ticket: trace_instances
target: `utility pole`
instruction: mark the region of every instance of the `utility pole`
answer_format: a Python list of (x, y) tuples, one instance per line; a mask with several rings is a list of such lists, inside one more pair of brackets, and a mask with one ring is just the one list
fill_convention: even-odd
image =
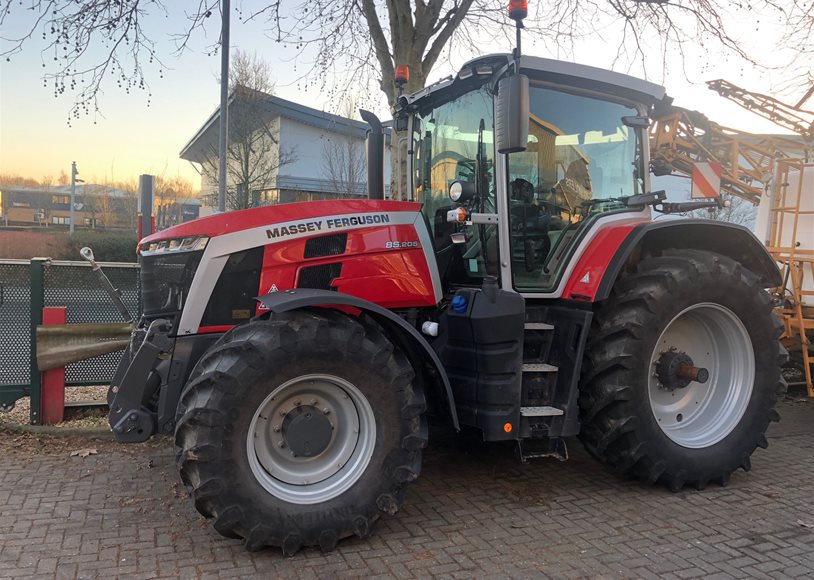
[(230, 0), (221, 0), (222, 20), (221, 43), (221, 79), (219, 133), (219, 161), (218, 184), (218, 212), (226, 212), (226, 186), (228, 131), (228, 98), (229, 76), (229, 43), (230, 21)]
[(71, 190), (70, 201), (69, 234), (73, 236), (74, 230), (75, 208), (75, 201), (76, 183), (84, 183), (84, 180), (77, 178), (78, 172), (76, 162), (72, 161), (71, 178)]

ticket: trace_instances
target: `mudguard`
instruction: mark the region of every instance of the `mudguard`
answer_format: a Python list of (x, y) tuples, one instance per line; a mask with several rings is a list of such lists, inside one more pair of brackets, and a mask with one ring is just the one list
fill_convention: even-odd
[(782, 279), (777, 265), (765, 247), (751, 231), (744, 226), (724, 222), (702, 219), (674, 219), (649, 222), (636, 226), (622, 242), (607, 267), (596, 292), (595, 301), (606, 299), (625, 264), (637, 248), (642, 247), (650, 251), (657, 251), (667, 249), (695, 249), (718, 253), (732, 258), (757, 275), (766, 288), (782, 285)]
[(433, 349), (420, 333), (403, 319), (392, 312), (373, 303), (347, 294), (324, 290), (302, 288), (269, 293), (257, 298), (262, 307), (276, 313), (281, 313), (312, 306), (348, 306), (360, 309), (370, 315), (389, 332), (400, 333), (400, 338), (408, 340), (413, 345), (417, 346), (435, 368), (436, 375), (442, 381), (453, 426), (456, 430), (460, 429), (459, 422), (450, 383), (442, 363)]

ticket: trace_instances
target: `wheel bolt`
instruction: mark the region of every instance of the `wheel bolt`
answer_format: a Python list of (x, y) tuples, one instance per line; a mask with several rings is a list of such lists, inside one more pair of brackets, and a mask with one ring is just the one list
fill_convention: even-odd
[(273, 428), (273, 431), (276, 432), (280, 432), (280, 430), (281, 430), (279, 425), (275, 425)]
[(285, 410), (281, 410), (280, 412), (280, 416), (284, 416), (286, 415), (286, 411)]
[(316, 406), (318, 401), (316, 399), (312, 399), (310, 402), (311, 407), (312, 406)]
[(283, 448), (287, 447), (286, 446), (286, 443), (284, 441), (280, 441), (278, 444), (278, 447)]
[(330, 413), (330, 409), (326, 407), (327, 408), (323, 408), (322, 412), (324, 413), (322, 414), (328, 415)]
[(294, 403), (295, 406), (299, 406), (301, 405), (301, 401), (300, 400), (296, 400)]

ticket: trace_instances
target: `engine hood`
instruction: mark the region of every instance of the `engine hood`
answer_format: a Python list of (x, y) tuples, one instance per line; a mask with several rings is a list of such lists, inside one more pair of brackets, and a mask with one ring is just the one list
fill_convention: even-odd
[(343, 200), (309, 201), (265, 206), (217, 214), (186, 222), (155, 233), (141, 240), (140, 245), (146, 243), (193, 236), (207, 236), (211, 238), (258, 227), (267, 226), (295, 220), (354, 213), (420, 211), (420, 204), (411, 202), (358, 199)]

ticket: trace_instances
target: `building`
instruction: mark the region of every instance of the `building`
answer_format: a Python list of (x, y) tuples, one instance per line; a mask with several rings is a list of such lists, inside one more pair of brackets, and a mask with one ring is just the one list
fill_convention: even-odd
[[(0, 225), (8, 227), (37, 227), (67, 230), (70, 225), (70, 203), (71, 185), (48, 187), (23, 187), (17, 186), (3, 187), (0, 191)], [(81, 184), (76, 187), (74, 203), (75, 229), (97, 229), (127, 231), (135, 231), (137, 219), (137, 193), (102, 185), (92, 184)], [(197, 218), (200, 212), (200, 200), (193, 198), (178, 198), (170, 200), (156, 200), (155, 214), (159, 223), (165, 227)]]
[[(368, 125), (362, 122), (321, 111), (265, 93), (239, 88), (229, 98), (229, 126), (230, 140), (227, 188), (230, 200), (243, 194), (246, 205), (228, 203), (229, 208), (308, 200), (363, 196), (366, 192), (366, 173), (364, 145)], [(210, 117), (181, 151), (180, 157), (191, 162), (202, 175), (201, 196), (206, 204), (216, 206), (219, 123), (219, 108)], [(385, 154), (385, 187), (389, 183), (390, 175), (389, 155)]]

